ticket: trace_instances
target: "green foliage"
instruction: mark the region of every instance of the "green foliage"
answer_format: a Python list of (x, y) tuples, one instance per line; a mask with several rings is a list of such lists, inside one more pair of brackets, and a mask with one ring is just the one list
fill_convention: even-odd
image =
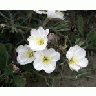
[(12, 66), (6, 66), (4, 70), (4, 74), (8, 75), (12, 75), (13, 74), (13, 70)]
[(26, 81), (18, 75), (16, 77), (15, 75), (14, 81), (13, 81), (15, 86), (18, 87), (24, 87), (26, 83)]
[(87, 47), (89, 47), (89, 49), (92, 48), (96, 49), (96, 30), (91, 30), (87, 35), (86, 39)]
[(2, 74), (0, 76), (0, 82), (4, 81), (5, 80), (5, 76), (6, 75)]
[(8, 52), (7, 52), (4, 44), (0, 43), (0, 69), (4, 69), (7, 64), (8, 58)]
[(83, 20), (82, 16), (78, 16), (77, 23), (77, 27), (79, 32), (82, 37), (84, 36), (84, 31), (83, 28), (84, 30), (83, 25)]
[(12, 51), (12, 44), (10, 43), (6, 43), (8, 44), (5, 44), (6, 49), (8, 52), (9, 53), (13, 52)]
[(71, 38), (71, 43), (74, 44), (75, 44), (76, 40), (80, 37), (77, 35), (73, 35)]
[(27, 71), (32, 70), (33, 66), (33, 64), (32, 63), (28, 63), (30, 64), (21, 65), (18, 67), (22, 70), (20, 71)]
[(0, 43), (0, 69), (4, 69), (7, 64), (9, 64), (10, 54), (12, 51), (12, 45), (10, 44), (4, 44)]

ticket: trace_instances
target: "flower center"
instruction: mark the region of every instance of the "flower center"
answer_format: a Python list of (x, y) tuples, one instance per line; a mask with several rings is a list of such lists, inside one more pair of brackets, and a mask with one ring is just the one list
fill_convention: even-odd
[(36, 38), (36, 43), (39, 45), (43, 45), (45, 42), (46, 41), (42, 38)]
[(69, 59), (69, 63), (72, 63), (70, 64), (75, 63), (75, 59), (74, 58), (70, 58), (72, 59)]
[(71, 58), (70, 57), (69, 62), (71, 64), (78, 64), (80, 62), (78, 58), (76, 56)]
[(34, 56), (32, 51), (24, 51), (27, 53), (23, 56), (30, 58)]
[(48, 64), (51, 60), (51, 58), (49, 57), (44, 56), (42, 59), (42, 62)]
[(31, 56), (32, 58), (33, 56), (33, 52), (29, 52), (28, 54), (30, 59)]

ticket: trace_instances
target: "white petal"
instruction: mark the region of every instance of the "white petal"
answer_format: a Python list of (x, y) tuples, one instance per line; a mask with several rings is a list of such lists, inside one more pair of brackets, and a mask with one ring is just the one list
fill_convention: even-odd
[(86, 51), (84, 49), (77, 45), (76, 45), (72, 47), (70, 47), (69, 52), (68, 50), (66, 56), (67, 58), (71, 58), (75, 55), (79, 57), (77, 58), (82, 58), (86, 56)]
[(53, 61), (48, 64), (42, 64), (43, 68), (43, 71), (44, 69), (46, 73), (50, 73), (54, 71), (56, 67), (56, 61)]
[(57, 61), (60, 60), (60, 53), (58, 52), (57, 51), (55, 55), (53, 55), (53, 61)]
[(35, 58), (34, 57), (32, 58), (27, 58), (26, 62), (28, 63), (32, 63), (32, 60), (33, 62)]
[(49, 32), (49, 29), (44, 30), (43, 27), (39, 27), (38, 30), (38, 34), (44, 37), (45, 36), (47, 36)]
[(29, 41), (35, 42), (34, 41), (37, 39), (31, 36), (28, 36), (30, 37), (26, 39)]
[(79, 49), (81, 48), (77, 45), (76, 45), (72, 47), (70, 47), (69, 51), (74, 53)]
[(54, 10), (48, 10), (47, 13), (47, 17), (50, 18), (59, 18), (63, 20), (64, 20), (64, 16), (63, 18), (64, 14), (62, 12)]
[(34, 63), (33, 64), (35, 69), (38, 70), (42, 70), (43, 68), (41, 62), (38, 61), (40, 60), (34, 60)]
[(35, 56), (36, 60), (41, 60), (41, 55), (42, 57), (43, 53), (42, 51), (38, 51), (34, 53), (34, 58)]
[(49, 33), (49, 29), (46, 29), (45, 34), (46, 37)]
[(75, 64), (73, 65), (74, 64), (69, 64), (70, 69), (73, 70), (77, 71), (77, 73), (80, 68), (81, 67)]
[(37, 31), (36, 29), (31, 29), (31, 36), (38, 36)]
[(53, 61), (58, 61), (60, 58), (60, 53), (55, 51), (53, 48), (49, 48), (51, 49), (47, 49), (49, 50), (45, 52), (48, 52), (45, 54), (49, 54), (51, 57), (52, 55)]
[(53, 48), (47, 49), (47, 48), (42, 51), (45, 56), (51, 56), (53, 62), (54, 61), (58, 61), (60, 58), (60, 53), (55, 51)]
[(45, 39), (45, 44), (41, 45), (36, 44), (35, 41), (31, 40), (30, 42), (29, 40), (29, 44), (30, 48), (34, 51), (37, 51), (44, 50), (47, 45), (47, 41)]
[(72, 58), (74, 54), (73, 52), (67, 51), (66, 56), (68, 59)]
[(45, 69), (44, 69), (46, 73), (50, 73), (54, 71), (56, 66), (49, 65), (51, 66), (49, 67)]
[[(59, 59), (60, 59), (60, 54), (57, 52), (52, 48), (48, 49), (47, 48), (42, 51), (45, 56), (51, 56), (55, 61)], [(56, 58), (56, 56), (57, 56), (57, 57)]]
[(26, 63), (27, 58), (25, 58), (21, 55), (19, 55), (18, 57), (17, 55), (17, 60), (19, 64), (20, 62), (20, 65), (24, 65), (28, 63)]
[(55, 67), (56, 67), (56, 61), (51, 61), (49, 65), (51, 65)]
[(25, 46), (21, 45), (17, 47), (16, 52), (25, 52), (23, 51), (27, 48), (25, 44)]
[(80, 48), (77, 50), (76, 50), (75, 54), (78, 55), (79, 58), (84, 58), (86, 55), (86, 51), (84, 49)]
[(82, 58), (81, 60), (80, 58), (80, 63), (78, 65), (81, 67), (86, 67), (88, 65), (88, 61), (87, 58)]
[(37, 12), (35, 13), (42, 14), (46, 14), (46, 11), (37, 10), (33, 10)]
[(76, 51), (77, 49), (78, 51), (79, 47), (80, 46), (76, 45), (72, 47), (70, 47), (69, 51), (67, 51), (66, 57), (69, 58), (71, 58), (74, 54)]

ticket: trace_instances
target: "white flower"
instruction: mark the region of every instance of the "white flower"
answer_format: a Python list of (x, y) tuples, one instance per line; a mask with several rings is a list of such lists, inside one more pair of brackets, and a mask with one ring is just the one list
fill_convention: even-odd
[(60, 58), (60, 53), (57, 52), (52, 48), (48, 49), (44, 49), (43, 51), (39, 51), (35, 52), (34, 56), (35, 56), (36, 59), (35, 59), (33, 64), (35, 69), (40, 71), (41, 70), (45, 70), (46, 73), (50, 73), (53, 72), (56, 66), (56, 60), (57, 62)]
[(45, 48), (47, 45), (47, 40), (48, 42), (47, 36), (49, 32), (49, 29), (44, 30), (42, 27), (40, 27), (36, 30), (37, 29), (32, 29), (31, 32), (31, 36), (28, 36), (30, 37), (26, 39), (29, 41), (29, 45), (32, 50), (35, 51), (39, 51), (45, 49)]
[(38, 10), (34, 10), (36, 13), (41, 14), (47, 14), (47, 12), (45, 11)]
[[(61, 12), (56, 10), (47, 10), (47, 12), (45, 11), (38, 10), (34, 10), (36, 13), (41, 14), (47, 14), (47, 18), (58, 18), (64, 20), (64, 13)], [(64, 11), (63, 9), (62, 11)]]
[(24, 45), (21, 45), (17, 47), (16, 52), (18, 52), (17, 60), (19, 64), (20, 63), (22, 65), (24, 65), (28, 63), (31, 63), (35, 58), (34, 57), (34, 53), (30, 48), (28, 45), (22, 46)]
[(86, 67), (88, 65), (88, 61), (86, 57), (85, 59), (86, 53), (86, 51), (77, 45), (73, 46), (75, 47), (70, 47), (69, 51), (67, 51), (66, 57), (68, 58), (69, 62), (69, 66), (71, 70), (74, 70), (78, 72), (79, 69), (83, 67)]
[(64, 20), (64, 14), (62, 12), (54, 10), (48, 10), (47, 13), (47, 17), (50, 18), (58, 18)]

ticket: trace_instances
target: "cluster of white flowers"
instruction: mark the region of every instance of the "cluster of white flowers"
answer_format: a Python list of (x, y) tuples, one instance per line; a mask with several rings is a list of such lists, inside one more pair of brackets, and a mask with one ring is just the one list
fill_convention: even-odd
[(58, 18), (62, 20), (64, 20), (64, 13), (60, 12), (62, 11), (52, 10), (43, 11), (39, 10), (34, 10), (36, 13), (41, 14), (47, 14), (47, 18)]
[[(53, 48), (47, 49), (47, 45), (48, 39), (47, 35), (49, 34), (49, 29), (44, 30), (43, 27), (39, 27), (36, 31), (36, 29), (32, 29), (31, 32), (31, 37), (30, 35), (28, 39), (27, 37), (27, 41), (29, 41), (29, 45), (24, 45), (26, 46), (20, 45), (16, 50), (17, 53), (18, 51), (17, 61), (22, 65), (26, 65), (24, 64), (31, 63), (33, 60), (34, 62), (33, 64), (35, 69), (40, 71), (41, 70), (45, 70), (46, 73), (50, 73), (54, 71), (56, 67), (56, 60), (57, 62), (60, 58), (60, 53), (55, 51)], [(86, 51), (79, 46), (77, 45), (74, 46), (69, 48), (69, 52), (68, 50), (66, 56), (68, 58), (69, 64), (70, 69), (73, 70), (77, 71), (83, 67), (86, 67), (88, 65), (88, 61), (86, 57), (85, 58), (86, 54)], [(59, 18), (63, 20), (64, 20), (64, 14), (62, 12), (53, 10), (49, 11), (51, 10), (45, 11), (40, 11), (36, 10), (35, 9), (36, 13), (43, 14), (47, 14), (47, 17), (50, 18)]]
[(38, 70), (45, 70), (46, 73), (50, 73), (53, 72), (56, 67), (56, 60), (57, 62), (60, 58), (60, 53), (55, 51), (53, 48), (48, 49), (46, 48), (48, 39), (47, 38), (48, 32), (49, 34), (49, 29), (44, 30), (42, 27), (40, 27), (36, 30), (37, 29), (32, 29), (31, 32), (31, 36), (28, 36), (30, 37), (26, 39), (29, 41), (29, 45), (25, 45), (25, 46), (22, 45), (18, 46), (17, 50), (16, 48), (16, 52), (18, 52), (17, 60), (19, 64), (20, 63), (22, 65), (24, 65), (28, 63), (31, 63), (33, 60), (34, 62), (33, 64), (35, 69)]

